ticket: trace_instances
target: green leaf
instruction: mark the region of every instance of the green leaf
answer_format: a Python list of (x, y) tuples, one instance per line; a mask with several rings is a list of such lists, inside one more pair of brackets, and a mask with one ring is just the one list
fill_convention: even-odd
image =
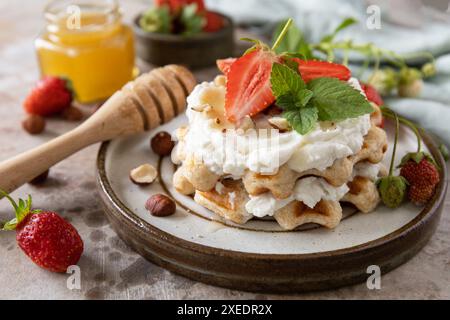
[(292, 94), (292, 96), (296, 96), (298, 92), (306, 88), (306, 86), (303, 80), (300, 75), (287, 66), (278, 63), (274, 63), (272, 67), (271, 78), (271, 82), (273, 94), (277, 97), (288, 94)]
[(171, 23), (170, 10), (168, 6), (162, 6), (158, 7), (152, 8), (146, 11), (141, 17), (139, 21), (139, 24), (142, 29), (147, 32), (170, 33), (171, 31)]
[(332, 33), (328, 35), (323, 37), (321, 40), (321, 42), (332, 42), (337, 34), (341, 31), (358, 22), (356, 19), (349, 17), (351, 18), (347, 18), (340, 23), (336, 29)]
[(308, 82), (308, 89), (312, 91), (314, 94), (310, 101), (311, 105), (317, 108), (318, 112), (318, 117), (320, 121), (338, 121), (346, 119), (358, 117), (373, 112), (373, 108), (363, 95), (357, 90), (352, 87), (347, 83), (334, 78), (318, 78)]
[(283, 112), (283, 116), (295, 130), (299, 133), (303, 135), (309, 132), (315, 128), (317, 121), (318, 117), (318, 113), (316, 108), (312, 107), (308, 107), (295, 110), (291, 110)]
[(180, 17), (180, 21), (183, 26), (183, 30), (182, 34), (186, 36), (193, 35), (197, 34), (202, 32), (204, 26), (205, 26), (206, 22), (205, 18), (201, 15), (198, 14), (197, 6), (194, 2), (193, 4), (184, 6), (182, 8)]
[[(310, 49), (308, 42), (306, 41), (302, 32), (298, 27), (293, 24), (289, 29), (286, 34), (284, 38), (276, 49), (275, 51), (279, 54), (288, 52), (301, 54), (302, 59), (312, 59), (313, 55)], [(286, 20), (279, 23), (273, 34), (273, 39), (277, 39), (282, 31), (282, 30), (285, 25), (287, 20)]]

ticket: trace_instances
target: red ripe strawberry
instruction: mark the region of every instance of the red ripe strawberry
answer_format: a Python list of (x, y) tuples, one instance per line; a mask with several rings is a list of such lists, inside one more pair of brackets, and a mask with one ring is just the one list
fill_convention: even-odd
[(305, 61), (298, 58), (293, 58), (294, 61), (298, 63), (299, 67), (299, 71), (304, 81), (308, 82), (316, 78), (324, 77), (335, 78), (343, 81), (347, 81), (351, 78), (351, 73), (349, 69), (344, 65), (327, 62), (323, 61), (309, 60)]
[(378, 107), (380, 106), (372, 102), (372, 106), (374, 110), (370, 115), (372, 123), (381, 128), (384, 128), (385, 121), (380, 107)]
[(34, 210), (31, 209), (32, 201), (30, 195), (26, 201), (20, 199), (18, 204), (8, 195), (0, 191), (1, 195), (7, 197), (15, 209), (16, 214), (16, 218), (5, 224), (2, 230), (16, 230), (16, 239), (20, 247), (31, 260), (39, 266), (47, 270), (54, 272), (66, 272), (68, 267), (76, 264), (79, 260), (83, 251), (83, 242), (76, 229), (57, 214), (53, 212)]
[(220, 71), (226, 76), (227, 76), (230, 71), (231, 67), (231, 65), (238, 59), (236, 58), (229, 58), (225, 59), (220, 59), (216, 61), (217, 66)]
[(435, 189), (440, 180), (439, 172), (432, 157), (422, 152), (416, 153), (409, 153), (402, 159), (400, 175), (404, 177), (408, 182), (410, 186), (408, 196), (410, 201), (418, 205), (424, 205), (433, 195)]
[(206, 32), (216, 32), (222, 29), (224, 25), (224, 21), (223, 17), (218, 14), (214, 12), (207, 11), (206, 14), (206, 24), (204, 28), (205, 33)]
[(166, 5), (170, 7), (171, 12), (178, 12), (183, 6), (188, 5), (195, 3), (197, 6), (198, 12), (204, 12), (205, 10), (205, 5), (203, 0), (155, 0), (155, 5), (159, 7), (160, 6)]
[(258, 48), (253, 51), (237, 59), (232, 65), (228, 74), (227, 81), (227, 88), (225, 105), (226, 115), (229, 120), (236, 123), (248, 115), (254, 115), (270, 106), (275, 100), (271, 87), (270, 78), (273, 63), (278, 60), (275, 53)]
[(24, 108), (27, 113), (43, 116), (49, 116), (60, 112), (67, 108), (71, 105), (73, 97), (71, 90), (68, 87), (68, 82), (65, 80), (57, 77), (49, 76), (40, 80), (24, 101)]
[(360, 83), (361, 86), (368, 100), (380, 106), (384, 105), (384, 102), (382, 98), (376, 89), (372, 86), (368, 84)]

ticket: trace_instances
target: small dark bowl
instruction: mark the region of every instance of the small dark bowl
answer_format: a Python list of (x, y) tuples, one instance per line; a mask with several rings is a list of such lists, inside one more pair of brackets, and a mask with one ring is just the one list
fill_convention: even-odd
[(137, 53), (140, 58), (149, 63), (160, 66), (170, 64), (182, 64), (194, 69), (197, 68), (209, 67), (215, 65), (217, 59), (227, 58), (233, 55), (234, 47), (234, 25), (232, 20), (227, 16), (217, 13), (224, 18), (224, 26), (221, 30), (211, 33), (203, 33), (193, 36), (185, 36), (169, 34), (164, 34), (147, 32), (141, 29), (139, 22), (141, 15), (135, 18), (133, 26), (137, 41)]

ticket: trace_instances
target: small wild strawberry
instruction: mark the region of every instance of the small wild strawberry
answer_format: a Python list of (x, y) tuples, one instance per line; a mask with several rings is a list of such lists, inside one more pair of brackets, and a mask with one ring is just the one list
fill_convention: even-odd
[(410, 185), (410, 189), (408, 193), (408, 197), (410, 201), (418, 205), (422, 205), (429, 201), (434, 194), (435, 189), (440, 180), (439, 172), (433, 159), (430, 155), (423, 152), (418, 152), (405, 155), (400, 165), (401, 168), (400, 175), (406, 179)]
[(399, 129), (399, 120), (396, 114), (394, 113), (395, 118), (396, 122), (396, 127), (394, 145), (390, 166), (389, 175), (385, 177), (381, 178), (377, 181), (377, 187), (382, 201), (387, 207), (392, 208), (396, 208), (400, 206), (405, 199), (408, 186), (408, 183), (404, 177), (398, 176), (393, 176), (393, 171), (398, 139)]
[(83, 242), (76, 229), (62, 218), (55, 212), (36, 210), (32, 210), (32, 200), (30, 195), (27, 200), (19, 199), (18, 204), (7, 194), (0, 190), (0, 196), (6, 197), (11, 203), (15, 210), (16, 217), (3, 225), (3, 230), (16, 230), (16, 239), (19, 246), (30, 259), (39, 266), (53, 272), (66, 272), (68, 267), (76, 264), (79, 260), (83, 251)]

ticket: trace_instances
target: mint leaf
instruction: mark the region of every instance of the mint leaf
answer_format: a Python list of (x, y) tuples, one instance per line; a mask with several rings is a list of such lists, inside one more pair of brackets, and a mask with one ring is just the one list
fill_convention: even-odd
[(334, 78), (318, 78), (308, 82), (308, 89), (312, 91), (314, 94), (310, 101), (311, 106), (317, 107), (318, 113), (318, 119), (321, 121), (338, 121), (346, 119), (358, 117), (373, 112), (373, 108), (363, 95), (357, 90), (352, 87), (347, 83)]
[(299, 92), (307, 87), (300, 75), (287, 66), (278, 63), (274, 63), (272, 68), (271, 77), (271, 82), (273, 94), (277, 97), (288, 94), (292, 94), (294, 97)]
[(290, 110), (283, 112), (283, 116), (295, 130), (299, 133), (303, 135), (315, 128), (318, 118), (318, 112), (316, 108), (312, 107), (308, 107), (295, 110)]

